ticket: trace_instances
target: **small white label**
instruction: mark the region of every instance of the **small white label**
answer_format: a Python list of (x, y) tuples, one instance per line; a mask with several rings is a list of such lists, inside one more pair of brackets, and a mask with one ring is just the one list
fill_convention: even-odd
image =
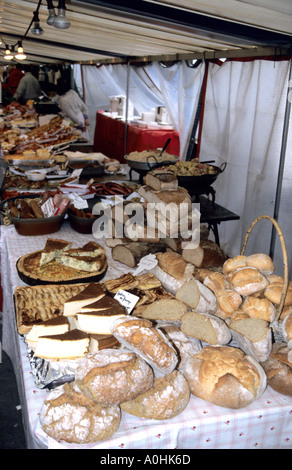
[(52, 196), (50, 198), (43, 204), (42, 204), (41, 208), (43, 212), (45, 218), (48, 218), (54, 216), (55, 209)]
[(126, 310), (129, 315), (133, 309), (138, 301), (139, 301), (139, 297), (126, 291), (122, 289), (120, 289), (116, 294), (114, 297)]
[(155, 267), (158, 263), (158, 261), (155, 255), (154, 254), (151, 254), (144, 256), (140, 261), (134, 273), (134, 276), (136, 276), (146, 270), (147, 271), (149, 271)]

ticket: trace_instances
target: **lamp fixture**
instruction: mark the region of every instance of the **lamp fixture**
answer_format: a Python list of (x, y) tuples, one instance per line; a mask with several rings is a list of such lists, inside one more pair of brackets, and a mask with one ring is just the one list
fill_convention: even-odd
[(66, 18), (66, 13), (65, 0), (59, 0), (58, 3), (58, 14), (54, 19), (52, 25), (58, 29), (68, 29), (71, 25), (70, 21)]
[(40, 23), (38, 11), (35, 11), (33, 17), (33, 28), (31, 29), (31, 33), (34, 35), (39, 36), (43, 34), (44, 32), (45, 31), (41, 28)]
[(5, 60), (9, 61), (13, 59), (14, 57), (9, 47), (9, 46), (6, 45), (5, 47), (6, 47), (4, 58)]
[(18, 41), (17, 55), (16, 53), (15, 58), (18, 60), (25, 60), (26, 58), (26, 54), (25, 56), (24, 51), (22, 46), (22, 42), (20, 41)]
[(47, 19), (47, 24), (49, 25), (53, 25), (54, 21), (54, 20), (56, 17), (55, 9), (54, 8), (53, 1), (51, 0), (47, 0), (47, 6), (49, 14), (48, 18)]

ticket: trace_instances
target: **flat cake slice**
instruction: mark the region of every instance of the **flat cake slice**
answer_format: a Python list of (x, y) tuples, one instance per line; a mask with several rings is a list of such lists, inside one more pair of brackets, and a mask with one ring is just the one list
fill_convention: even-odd
[(38, 339), (41, 336), (46, 336), (66, 333), (70, 329), (68, 319), (61, 315), (60, 315), (38, 324), (33, 325), (33, 326), (29, 333), (26, 335), (25, 340), (29, 348), (35, 349), (37, 345)]
[(84, 313), (94, 311), (106, 311), (111, 310), (115, 312), (117, 314), (125, 314), (126, 312), (124, 308), (119, 302), (119, 301), (112, 297), (108, 295), (106, 295), (91, 303), (82, 306), (79, 313)]
[(45, 359), (74, 359), (84, 357), (89, 351), (90, 337), (84, 332), (76, 329), (62, 334), (46, 336), (39, 336), (37, 346), (35, 352), (35, 356)]
[(89, 351), (90, 353), (94, 353), (103, 349), (107, 349), (118, 348), (121, 346), (119, 342), (112, 334), (108, 335), (102, 334), (91, 334), (90, 337), (90, 342)]
[(64, 308), (63, 313), (65, 317), (73, 316), (80, 311), (81, 308), (89, 303), (94, 302), (100, 299), (106, 295), (106, 293), (99, 284), (95, 283), (90, 283), (86, 288), (79, 293), (68, 300), (64, 304)]
[(44, 266), (43, 265), (48, 263), (54, 259), (63, 252), (70, 249), (72, 245), (72, 243), (61, 239), (56, 239), (48, 238), (45, 245), (44, 249), (42, 252), (40, 262), (40, 266)]
[(111, 328), (112, 322), (119, 318), (126, 316), (126, 313), (117, 313), (116, 308), (110, 308), (105, 310), (95, 311), (95, 310), (87, 312), (77, 313), (77, 324), (79, 329), (87, 333), (92, 334), (100, 334), (107, 335), (111, 334)]
[(94, 257), (88, 256), (79, 256), (81, 255), (70, 256), (63, 254), (59, 255), (55, 258), (56, 262), (61, 264), (64, 266), (81, 271), (94, 272), (98, 272), (104, 265), (104, 261), (101, 257), (103, 252), (98, 255)]

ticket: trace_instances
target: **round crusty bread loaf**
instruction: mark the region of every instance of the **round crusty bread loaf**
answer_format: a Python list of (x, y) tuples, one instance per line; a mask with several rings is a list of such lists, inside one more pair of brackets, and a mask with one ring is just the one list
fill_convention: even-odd
[(227, 279), (223, 273), (219, 272), (211, 272), (203, 279), (203, 284), (207, 287), (213, 292), (215, 293), (219, 290), (229, 289), (229, 283)]
[(49, 392), (43, 403), (40, 414), (40, 421), (42, 428), (48, 435), (57, 440), (62, 440), (70, 443), (85, 444), (106, 439), (113, 435), (118, 429), (121, 417), (120, 407), (118, 405), (108, 406), (96, 403), (80, 392), (74, 382), (63, 385)]
[(267, 376), (267, 382), (270, 387), (276, 391), (284, 395), (288, 396), (292, 396), (292, 362), (290, 362), (288, 355), (291, 350), (289, 348), (286, 343), (274, 343), (272, 352), (269, 358), (264, 362), (262, 364)]
[[(280, 304), (281, 298), (283, 292), (283, 288), (284, 280), (280, 280), (277, 282), (276, 280), (272, 282), (265, 288), (264, 295), (265, 297), (277, 306)], [(292, 283), (290, 282), (289, 282), (284, 302), (284, 306), (287, 306), (292, 304)]]
[(138, 417), (157, 420), (171, 419), (179, 414), (187, 407), (190, 396), (190, 390), (187, 381), (181, 372), (176, 370), (165, 376), (160, 377), (156, 379), (152, 388), (145, 393), (140, 395), (133, 400), (125, 402), (120, 405), (122, 410), (128, 413)]
[(264, 253), (258, 253), (247, 256), (246, 261), (248, 267), (252, 267), (257, 268), (260, 272), (266, 276), (273, 274), (275, 270), (275, 267), (273, 262), (270, 256)]
[(242, 298), (240, 294), (230, 289), (223, 289), (215, 292), (215, 294), (217, 301), (217, 309), (215, 313), (219, 318), (225, 319), (229, 318), (233, 313), (235, 311), (241, 306), (242, 302)]
[(244, 255), (239, 255), (232, 258), (227, 259), (224, 263), (222, 268), (223, 274), (227, 275), (241, 268), (246, 267), (247, 263), (246, 256)]
[(276, 316), (277, 311), (275, 305), (266, 298), (261, 298), (254, 296), (249, 296), (244, 299), (241, 309), (250, 317), (255, 318), (259, 318), (265, 320), (269, 322), (273, 322)]
[(261, 319), (248, 317), (250, 318), (234, 319), (232, 320), (229, 325), (233, 338), (236, 343), (245, 353), (250, 355), (260, 362), (265, 361), (269, 356), (272, 350), (272, 330), (267, 321)]
[(230, 275), (230, 279), (231, 287), (232, 288), (241, 295), (245, 296), (254, 294), (264, 290), (268, 285), (268, 281), (264, 275), (257, 269), (252, 267), (246, 267), (237, 270)]
[(112, 334), (117, 338), (120, 343), (136, 353), (140, 356), (157, 372), (167, 374), (173, 371), (177, 364), (178, 358), (175, 350), (162, 332), (162, 331), (154, 327), (151, 321), (132, 316), (130, 317), (123, 317), (114, 321), (111, 328)]
[(214, 345), (221, 345), (228, 344), (231, 340), (231, 334), (230, 330), (225, 322), (220, 318), (212, 314), (202, 313), (198, 313), (193, 311), (184, 315), (181, 319), (182, 323), (180, 327), (183, 332), (187, 335), (195, 338), (206, 343)]
[(266, 376), (264, 371), (260, 364), (251, 357), (247, 356), (239, 349), (228, 346), (206, 346), (196, 355), (189, 359), (184, 371), (184, 374), (187, 380), (192, 394), (209, 402), (222, 407), (237, 409), (245, 407), (257, 399), (264, 391), (266, 387)]
[(110, 349), (105, 349), (93, 354), (88, 354), (80, 363), (76, 371), (75, 377), (76, 383), (80, 390), (88, 397), (98, 403), (108, 404), (106, 405), (118, 404), (122, 402), (133, 398), (149, 389), (153, 384), (153, 372), (147, 363), (140, 357), (133, 353), (122, 350)]
[(281, 325), (281, 329), (284, 341), (288, 343), (291, 339), (292, 341), (292, 313), (291, 313), (287, 316), (286, 316)]
[(167, 252), (163, 253), (156, 254), (156, 258), (159, 263), (152, 269), (152, 273), (156, 276), (161, 283), (163, 287), (173, 294), (175, 294), (177, 291), (183, 284), (185, 282), (191, 278), (195, 268), (192, 264), (186, 262), (179, 253), (173, 252)]

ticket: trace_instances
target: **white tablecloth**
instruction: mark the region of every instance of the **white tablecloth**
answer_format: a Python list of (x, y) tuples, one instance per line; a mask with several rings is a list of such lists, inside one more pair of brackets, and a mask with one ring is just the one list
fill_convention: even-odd
[[(159, 421), (142, 419), (123, 413), (119, 429), (110, 439), (85, 447), (101, 449), (232, 449), (292, 449), (292, 398), (278, 394), (268, 386), (263, 395), (251, 405), (240, 410), (233, 410), (216, 406), (196, 397), (192, 396), (186, 409), (178, 416), (169, 420)], [(47, 392), (36, 387), (32, 377), (25, 344), (23, 338), (17, 334), (13, 297), (16, 286), (25, 285), (18, 276), (15, 262), (23, 255), (43, 248), (48, 236), (26, 237), (18, 235), (13, 226), (1, 226), (1, 270), (3, 293), (3, 330), (2, 347), (11, 359), (15, 370), (21, 403), (28, 448), (76, 448), (84, 446), (71, 445), (51, 439), (42, 431), (39, 421), (39, 412)], [(61, 230), (49, 237), (73, 241), (74, 246), (80, 246), (95, 237), (88, 235), (83, 235), (73, 231), (66, 221)], [(109, 266), (105, 279), (115, 278), (129, 270), (121, 264), (112, 262), (110, 251), (106, 248)]]

